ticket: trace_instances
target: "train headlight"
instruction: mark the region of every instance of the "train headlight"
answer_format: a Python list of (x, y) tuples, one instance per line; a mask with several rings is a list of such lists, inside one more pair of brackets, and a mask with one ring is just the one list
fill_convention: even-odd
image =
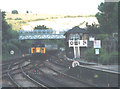
[(40, 53), (40, 47), (36, 47), (36, 53)]

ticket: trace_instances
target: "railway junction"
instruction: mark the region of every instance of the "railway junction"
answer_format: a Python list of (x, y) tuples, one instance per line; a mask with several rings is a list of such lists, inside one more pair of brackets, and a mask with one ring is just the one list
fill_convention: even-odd
[[(84, 29), (82, 29), (77, 26), (73, 28), (64, 33), (59, 33), (59, 34), (55, 32), (50, 30), (50, 31), (43, 30), (34, 32), (30, 32), (20, 31), (19, 36), (19, 40), (33, 40), (38, 39), (42, 41), (44, 39), (64, 39), (65, 41), (65, 50), (61, 50), (57, 52), (52, 54), (48, 53), (45, 58), (43, 57), (38, 57), (35, 61), (34, 58), (32, 54), (26, 54), (23, 56), (13, 59), (9, 61), (5, 62), (2, 63), (2, 78), (1, 76), (2, 82), (2, 86), (5, 87), (44, 87), (48, 89), (48, 88), (53, 87), (100, 87), (118, 87), (118, 76), (119, 72), (118, 69), (118, 65), (105, 65), (99, 64), (99, 60), (98, 62), (90, 62), (86, 60), (85, 59), (85, 51), (93, 47), (95, 50), (95, 55), (99, 56), (100, 52), (101, 44), (101, 40), (97, 39), (97, 35), (91, 35)], [(48, 47), (55, 48), (53, 47), (48, 45), (43, 47)], [(48, 51), (52, 52), (51, 50)]]

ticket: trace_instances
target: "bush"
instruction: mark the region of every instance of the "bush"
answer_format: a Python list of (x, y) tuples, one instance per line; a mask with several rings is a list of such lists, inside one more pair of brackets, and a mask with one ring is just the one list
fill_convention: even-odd
[(12, 57), (13, 55), (10, 54), (10, 51), (13, 50), (14, 50), (14, 57), (16, 55), (20, 54), (19, 53), (19, 50), (17, 46), (12, 43), (2, 43), (2, 55), (4, 60), (10, 59), (11, 55)]
[(99, 62), (102, 64), (108, 64), (109, 60), (109, 55), (106, 53), (105, 53), (101, 55), (100, 56)]
[(14, 50), (15, 54), (17, 54), (19, 49), (18, 48), (17, 46), (11, 43), (8, 43), (7, 45), (9, 53), (11, 50)]
[(40, 18), (36, 19), (31, 21), (37, 21), (44, 20), (46, 19)]
[(18, 14), (18, 11), (16, 10), (12, 10), (12, 14)]
[(8, 56), (9, 53), (7, 49), (8, 47), (7, 48), (7, 43), (2, 43), (2, 54), (7, 54)]
[(25, 24), (27, 22), (23, 21), (18, 22), (21, 23)]
[(17, 31), (9, 29), (8, 31), (10, 35), (10, 40), (13, 39), (17, 38), (18, 36), (18, 35)]
[(109, 63), (112, 64), (119, 62), (118, 61), (118, 52), (113, 52), (109, 54), (109, 60), (110, 58)]
[(18, 40), (19, 39), (11, 39), (10, 42), (11, 43), (18, 47), (20, 50), (21, 44)]
[(110, 36), (107, 34), (98, 34), (97, 36), (99, 40), (102, 40)]
[(101, 48), (100, 50), (100, 54), (97, 56), (95, 53), (95, 49), (93, 48), (88, 49), (85, 53), (86, 59), (86, 60), (94, 62), (92, 61), (97, 62), (98, 62), (98, 59), (100, 62), (100, 59), (101, 61), (100, 56), (105, 54), (106, 53), (104, 49)]
[(50, 29), (44, 25), (39, 25), (34, 28), (35, 29)]
[(20, 18), (15, 18), (15, 20), (23, 20)]
[(95, 49), (93, 48), (91, 48), (85, 52), (86, 57), (87, 61), (91, 61), (94, 62), (92, 61), (97, 62), (99, 61), (99, 63), (104, 64), (114, 64), (118, 62), (118, 52), (114, 51), (116, 52), (112, 52), (109, 54), (103, 49), (101, 47), (100, 52), (101, 53), (97, 56), (96, 54), (95, 56)]
[(7, 20), (12, 20), (12, 18), (7, 18)]
[(63, 47), (65, 48), (64, 40), (57, 40), (56, 44), (58, 45), (58, 48)]
[(118, 52), (113, 52), (109, 54), (107, 53), (105, 53), (100, 56), (100, 62), (103, 64), (113, 64), (117, 63), (118, 59)]
[(94, 48), (92, 48), (88, 49), (85, 53), (86, 57), (86, 60), (90, 61), (94, 61), (98, 59), (94, 52)]

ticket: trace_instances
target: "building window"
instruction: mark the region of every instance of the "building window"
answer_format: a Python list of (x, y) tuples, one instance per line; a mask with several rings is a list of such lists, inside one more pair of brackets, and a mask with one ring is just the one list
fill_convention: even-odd
[(70, 34), (69, 37), (70, 40), (76, 40), (80, 39), (80, 36), (77, 34)]
[(87, 40), (87, 35), (85, 33), (83, 36), (83, 40)]

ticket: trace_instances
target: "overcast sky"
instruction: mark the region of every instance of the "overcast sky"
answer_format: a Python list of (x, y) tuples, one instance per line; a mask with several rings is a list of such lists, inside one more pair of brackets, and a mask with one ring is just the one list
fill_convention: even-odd
[(102, 2), (104, 2), (104, 0), (1, 0), (0, 3), (1, 3), (0, 8), (3, 11), (11, 12), (11, 10), (18, 10), (20, 12), (26, 12), (26, 10), (32, 11), (33, 13), (54, 14), (96, 14), (98, 12), (98, 8), (97, 10), (98, 5)]

